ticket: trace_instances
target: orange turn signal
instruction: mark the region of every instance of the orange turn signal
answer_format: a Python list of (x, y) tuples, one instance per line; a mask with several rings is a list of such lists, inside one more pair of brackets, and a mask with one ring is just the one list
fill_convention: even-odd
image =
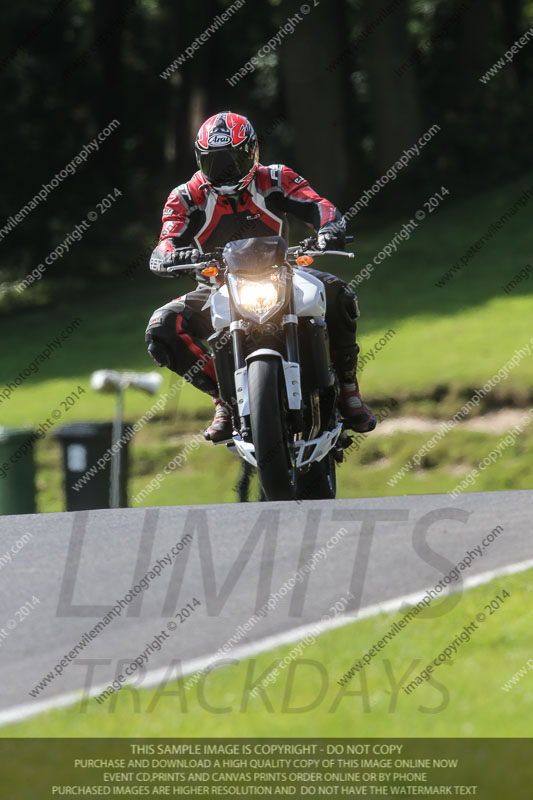
[(298, 266), (308, 266), (312, 264), (314, 260), (313, 257), (306, 255), (302, 255), (304, 256), (299, 256), (296, 260), (297, 267)]
[(213, 277), (217, 275), (219, 271), (217, 266), (210, 266), (203, 269), (201, 274), (206, 277)]

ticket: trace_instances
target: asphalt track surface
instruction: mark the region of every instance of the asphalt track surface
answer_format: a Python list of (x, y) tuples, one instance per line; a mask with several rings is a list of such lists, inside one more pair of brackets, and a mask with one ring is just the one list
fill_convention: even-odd
[[(533, 559), (532, 511), (533, 491), (468, 493), (453, 500), (446, 495), (432, 495), (292, 503), (257, 503), (147, 509), (127, 509), (0, 517), (0, 713), (21, 705), (34, 704), (89, 686), (106, 685), (172, 622), (177, 623), (158, 651), (152, 654), (146, 669), (155, 670), (214, 653), (277, 591), (275, 606), (241, 638), (239, 644), (250, 644), (319, 620), (340, 597), (353, 594), (348, 610), (356, 619), (357, 610), (433, 586), (499, 525), (503, 529), (462, 574), (469, 577)], [(181, 551), (141, 593), (87, 645), (83, 652), (33, 699), (29, 693), (95, 624), (181, 540)], [(1, 557), (28, 532), (33, 536), (6, 564)], [(174, 615), (196, 597), (201, 603), (182, 624)], [(304, 578), (290, 591), (278, 592), (304, 564), (315, 568), (298, 573)], [(19, 611), (35, 597), (41, 601), (25, 616)], [(329, 541), (331, 547), (318, 559), (314, 554)]]

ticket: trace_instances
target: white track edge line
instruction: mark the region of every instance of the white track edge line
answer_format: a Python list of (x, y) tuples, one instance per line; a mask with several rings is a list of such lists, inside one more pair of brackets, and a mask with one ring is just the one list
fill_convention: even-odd
[[(311, 623), (263, 638), (255, 642), (233, 648), (226, 657), (215, 659), (211, 656), (203, 656), (184, 662), (179, 675), (168, 676), (168, 666), (149, 671), (135, 688), (142, 689), (154, 686), (226, 663), (231, 658), (236, 662), (287, 644), (298, 642), (311, 633), (315, 635), (339, 628), (373, 616), (399, 610), (403, 604), (415, 605), (428, 593), (426, 589), (361, 608), (357, 612), (357, 616), (339, 615), (331, 619)], [(106, 683), (94, 688), (82, 695), (82, 690), (76, 690), (58, 695), (48, 700), (22, 704), (0, 712), (0, 727), (20, 721), (44, 712), (73, 705), (83, 698), (86, 703), (106, 690), (110, 683)], [(451, 588), (450, 593), (471, 589), (489, 582), (495, 578), (518, 573), (533, 568), (533, 558), (525, 561), (498, 568), (464, 579), (462, 586)]]

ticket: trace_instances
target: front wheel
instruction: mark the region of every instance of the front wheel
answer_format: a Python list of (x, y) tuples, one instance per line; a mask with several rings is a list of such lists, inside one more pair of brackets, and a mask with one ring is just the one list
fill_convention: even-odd
[(295, 496), (292, 465), (288, 449), (288, 435), (285, 422), (286, 416), (286, 404), (282, 393), (284, 385), (282, 379), (279, 359), (274, 357), (254, 360), (250, 363), (248, 369), (248, 384), (251, 427), (259, 479), (267, 500), (293, 500)]
[(297, 480), (297, 499), (302, 500), (335, 499), (336, 495), (336, 462), (332, 451), (319, 462), (313, 462), (307, 472), (303, 473), (298, 473)]

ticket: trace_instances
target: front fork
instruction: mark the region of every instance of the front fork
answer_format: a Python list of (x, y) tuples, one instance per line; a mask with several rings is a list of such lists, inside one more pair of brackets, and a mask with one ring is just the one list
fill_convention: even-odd
[[(300, 397), (300, 402), (298, 408), (293, 408), (289, 401), (288, 417), (291, 429), (293, 433), (301, 433), (304, 428), (304, 423), (302, 411), (302, 381), (298, 334), (298, 318), (293, 312), (293, 299), (291, 295), (288, 313), (282, 316), (282, 325), (284, 326), (287, 361), (293, 364), (297, 364), (299, 368), (298, 373), (299, 383), (298, 390)], [(286, 391), (290, 392), (289, 386)]]
[(230, 331), (232, 338), (234, 369), (234, 383), (236, 390), (236, 399), (237, 413), (240, 424), (239, 427), (243, 441), (247, 442), (251, 441), (251, 431), (249, 423), (249, 415), (246, 414), (248, 404), (247, 377), (246, 382), (237, 380), (238, 375), (246, 376), (246, 363), (244, 353), (244, 338), (246, 325), (243, 319), (234, 319), (230, 324)]
[[(284, 330), (286, 360), (278, 351), (260, 348), (245, 357), (245, 336), (248, 323), (237, 317), (232, 303), (231, 308), (232, 319), (230, 326), (231, 345), (226, 342), (221, 348), (218, 343), (222, 337), (220, 333), (213, 334), (208, 340), (215, 353), (215, 367), (221, 398), (230, 403), (234, 411), (234, 423), (244, 441), (251, 441), (251, 431), (249, 423), (248, 389), (247, 380), (247, 364), (252, 358), (269, 353), (280, 358), (282, 362), (288, 403), (288, 415), (291, 431), (295, 433), (303, 430), (300, 358), (298, 336), (298, 318), (293, 312), (293, 300), (292, 295), (286, 312), (280, 320)], [(227, 331), (222, 335), (227, 337)]]

